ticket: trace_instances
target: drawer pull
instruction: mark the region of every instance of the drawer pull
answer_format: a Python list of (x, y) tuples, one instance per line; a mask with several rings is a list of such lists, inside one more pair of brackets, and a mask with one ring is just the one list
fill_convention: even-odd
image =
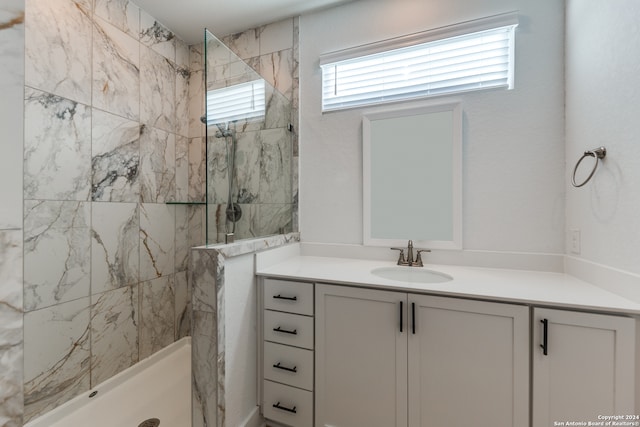
[(273, 331), (276, 332), (284, 333), (293, 335), (297, 335), (297, 329), (292, 330), (294, 331), (283, 329), (279, 326), (277, 328), (273, 328)]
[(273, 296), (273, 299), (277, 299), (293, 301), (297, 301), (297, 296), (290, 297), (282, 296), (280, 295), (282, 294), (278, 294)]
[(279, 400), (277, 403), (272, 405), (275, 408), (285, 411), (293, 413), (297, 413), (296, 406), (295, 406), (292, 408), (288, 408), (284, 406), (281, 406)]
[(543, 319), (540, 321), (543, 325), (543, 343), (539, 346), (541, 347), (543, 351), (543, 355), (547, 356), (548, 354), (548, 319)]
[(281, 366), (281, 364), (279, 361), (278, 363), (273, 365), (273, 367), (279, 369), (284, 370), (290, 372), (297, 373), (297, 366), (295, 366), (292, 368)]

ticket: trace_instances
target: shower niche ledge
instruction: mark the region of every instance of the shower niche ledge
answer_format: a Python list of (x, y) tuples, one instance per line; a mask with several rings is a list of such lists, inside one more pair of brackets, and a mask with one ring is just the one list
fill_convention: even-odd
[(171, 205), (206, 205), (206, 202), (202, 201), (170, 201), (172, 202), (167, 202), (164, 204)]

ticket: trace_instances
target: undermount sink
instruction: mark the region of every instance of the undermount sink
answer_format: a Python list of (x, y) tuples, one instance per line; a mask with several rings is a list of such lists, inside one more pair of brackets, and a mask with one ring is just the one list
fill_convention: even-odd
[(417, 283), (438, 283), (450, 281), (453, 277), (443, 273), (418, 267), (409, 267), (399, 266), (397, 267), (382, 267), (371, 270), (372, 274), (381, 278), (399, 281)]

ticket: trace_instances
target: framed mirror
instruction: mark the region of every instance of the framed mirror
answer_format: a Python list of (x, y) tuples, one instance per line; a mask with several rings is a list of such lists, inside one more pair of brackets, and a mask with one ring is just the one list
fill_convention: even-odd
[(405, 246), (410, 238), (416, 247), (443, 249), (462, 249), (462, 188), (462, 116), (460, 103), (437, 104), (423, 104), (405, 108), (389, 109), (363, 114), (363, 239), (366, 246)]

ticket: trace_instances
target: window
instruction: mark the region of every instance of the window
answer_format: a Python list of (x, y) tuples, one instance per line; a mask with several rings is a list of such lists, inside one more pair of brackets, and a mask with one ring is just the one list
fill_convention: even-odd
[(515, 14), (505, 14), (444, 28), (321, 56), (322, 80), (322, 110), (328, 111), (372, 104), (498, 87), (513, 89), (514, 36), (517, 19)]
[(210, 90), (207, 93), (207, 123), (208, 125), (225, 123), (240, 120), (262, 119), (265, 115), (265, 83), (264, 79), (261, 79), (225, 87), (220, 89)]

